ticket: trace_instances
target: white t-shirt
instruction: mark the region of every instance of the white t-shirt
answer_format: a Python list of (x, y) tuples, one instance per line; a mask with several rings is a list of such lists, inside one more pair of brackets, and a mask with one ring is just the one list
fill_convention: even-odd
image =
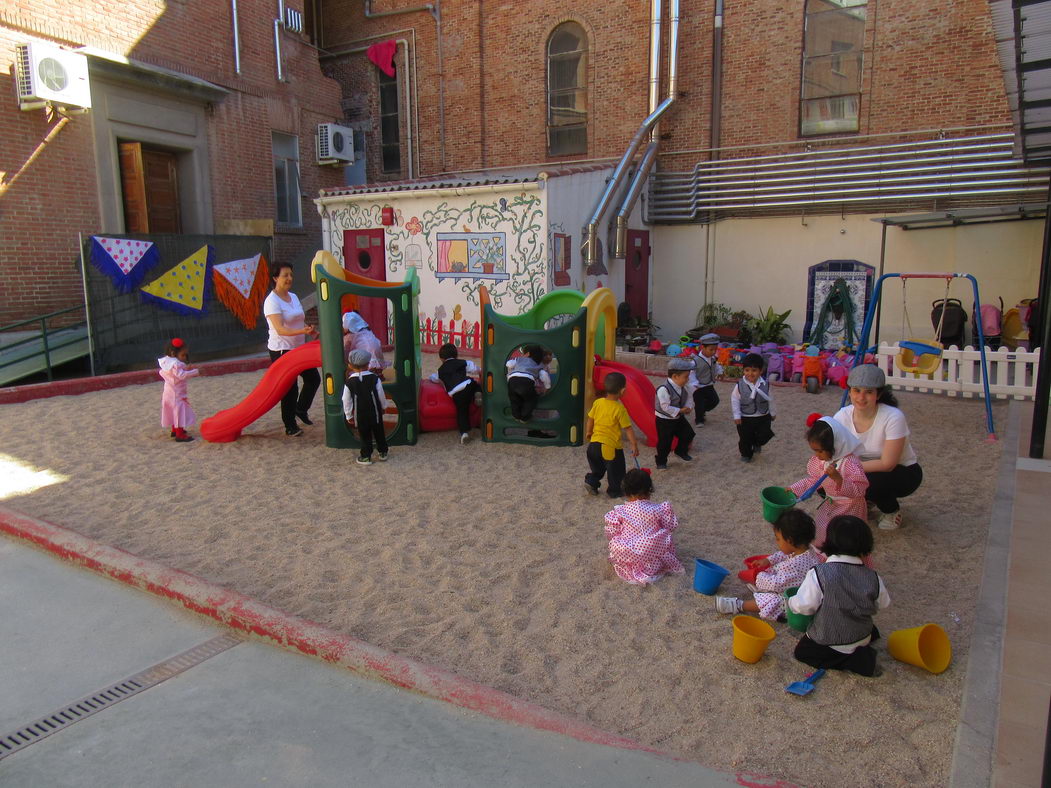
[(905, 438), (901, 455), (897, 464), (905, 466), (917, 464), (917, 457), (911, 446), (909, 438), (910, 432), (905, 416), (898, 408), (885, 404), (879, 404), (872, 426), (863, 433), (858, 433), (853, 424), (854, 405), (849, 405), (839, 410), (833, 417), (838, 422), (848, 429), (850, 433), (859, 439), (862, 445), (855, 453), (863, 461), (882, 458), (884, 441)]
[[(273, 315), (280, 315), (286, 329), (295, 330), (305, 328), (305, 313), (297, 296), (289, 291), (290, 302), (286, 302), (273, 291), (264, 300), (263, 309), (264, 318)], [(267, 320), (269, 332), (267, 348), (274, 351), (291, 350), (303, 344), (306, 339), (305, 335), (283, 336), (278, 334), (269, 320)]]

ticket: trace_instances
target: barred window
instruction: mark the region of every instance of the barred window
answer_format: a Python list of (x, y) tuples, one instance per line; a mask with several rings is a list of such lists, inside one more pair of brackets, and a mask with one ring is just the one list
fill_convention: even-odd
[(278, 224), (287, 227), (302, 227), (300, 178), (299, 173), (299, 137), (272, 131), (272, 153), (275, 178), (274, 182)]
[(587, 153), (587, 40), (584, 30), (577, 23), (567, 22), (556, 28), (550, 36), (547, 48), (547, 109), (548, 151), (550, 155), (563, 155)]
[(861, 93), (864, 37), (867, 9), (867, 0), (806, 0), (804, 19), (804, 41), (800, 109), (800, 135), (804, 136), (858, 131)]

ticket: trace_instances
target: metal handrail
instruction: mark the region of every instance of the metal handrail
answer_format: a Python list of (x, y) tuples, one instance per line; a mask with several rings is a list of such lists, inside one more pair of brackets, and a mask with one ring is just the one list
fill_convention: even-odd
[(55, 311), (0, 327), (0, 334), (28, 325), (39, 324), (40, 336), (33, 336), (8, 344), (0, 346), (0, 350), (10, 349), (35, 342), (39, 339), (44, 343), (42, 351), (19, 357), (6, 362), (0, 362), (0, 369), (19, 363), (39, 355), (44, 355), (47, 378), (49, 382), (53, 380), (53, 369), (51, 361), (51, 353), (62, 348), (76, 344), (83, 340), (78, 338), (53, 344), (49, 342), (49, 337), (68, 330), (87, 326), (87, 319), (56, 329), (48, 329), (47, 323), (49, 319), (80, 310), (87, 310), (83, 304)]

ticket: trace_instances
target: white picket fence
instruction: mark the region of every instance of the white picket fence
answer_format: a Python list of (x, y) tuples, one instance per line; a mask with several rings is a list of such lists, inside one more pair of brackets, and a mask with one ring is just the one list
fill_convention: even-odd
[[(953, 345), (943, 351), (940, 371), (927, 376), (903, 372), (895, 366), (894, 359), (899, 351), (897, 343), (890, 345), (881, 343), (877, 355), (879, 366), (885, 371), (889, 384), (899, 390), (943, 393), (949, 396), (959, 396), (967, 398), (984, 396), (980, 351), (968, 345), (962, 351)], [(1017, 400), (1034, 399), (1039, 355), (1039, 351), (1013, 351), (1003, 348), (993, 351), (986, 347), (990, 394), (997, 399), (1013, 398)]]

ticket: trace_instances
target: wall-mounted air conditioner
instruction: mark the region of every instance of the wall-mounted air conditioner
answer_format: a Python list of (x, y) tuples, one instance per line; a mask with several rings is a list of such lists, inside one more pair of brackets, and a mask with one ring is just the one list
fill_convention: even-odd
[(318, 124), (317, 133), (317, 164), (327, 164), (353, 163), (355, 158), (352, 129), (332, 123)]
[(50, 104), (67, 107), (90, 108), (91, 104), (87, 59), (85, 55), (40, 42), (17, 44), (15, 56), (16, 78), (20, 109), (27, 110), (40, 108)]

